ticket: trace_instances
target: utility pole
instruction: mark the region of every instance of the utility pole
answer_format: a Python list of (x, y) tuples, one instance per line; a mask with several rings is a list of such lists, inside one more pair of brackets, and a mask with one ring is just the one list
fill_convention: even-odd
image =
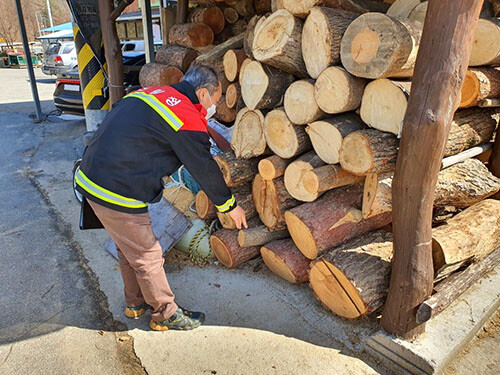
[(51, 27), (55, 26), (53, 25), (52, 12), (51, 14), (50, 0), (47, 0), (47, 7), (48, 15), (50, 24), (50, 28)]

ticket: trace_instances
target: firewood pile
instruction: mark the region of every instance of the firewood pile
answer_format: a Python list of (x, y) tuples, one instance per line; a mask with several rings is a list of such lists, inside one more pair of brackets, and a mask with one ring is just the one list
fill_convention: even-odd
[[(428, 2), (414, 0), (379, 1), (353, 0), (210, 1), (195, 1), (203, 6), (192, 11), (191, 23), (171, 29), (170, 42), (179, 46), (165, 46), (158, 52), (157, 61), (164, 69), (175, 67), (182, 73), (191, 64), (209, 64), (219, 73), (225, 94), (217, 109), (219, 121), (234, 123), (232, 150), (215, 157), (228, 184), (247, 214), (249, 229), (237, 230), (229, 216), (218, 213), (203, 191), (196, 196), (196, 208), (200, 219), (218, 219), (224, 228), (211, 236), (212, 251), (223, 265), (232, 268), (260, 255), (271, 271), (292, 283), (309, 282), (315, 296), (328, 308), (340, 317), (355, 318), (376, 311), (383, 306), (389, 285), (392, 251), (391, 221), (392, 217), (391, 188), (404, 116), (411, 91), (411, 82)], [(482, 14), (476, 34), (469, 69), (463, 86), (459, 109), (454, 116), (435, 193), (435, 212), (452, 212), (433, 229), (433, 255), (436, 283), (468, 264), (486, 257), (500, 246), (500, 201), (487, 199), (500, 191), (500, 179), (491, 174), (485, 164), (500, 114), (500, 68), (493, 67), (500, 64), (500, 22), (490, 14)], [(201, 51), (221, 34), (233, 35), (236, 22), (245, 22), (244, 32), (228, 38), (208, 51)], [(216, 13), (220, 23), (211, 20)]]

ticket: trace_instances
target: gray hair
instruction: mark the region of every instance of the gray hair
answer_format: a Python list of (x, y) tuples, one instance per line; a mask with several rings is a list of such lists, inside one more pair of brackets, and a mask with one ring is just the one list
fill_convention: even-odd
[(191, 66), (188, 70), (184, 76), (182, 81), (188, 82), (193, 86), (196, 91), (202, 88), (206, 88), (211, 95), (218, 89), (219, 85), (219, 81), (216, 72), (211, 68), (207, 66), (199, 66)]

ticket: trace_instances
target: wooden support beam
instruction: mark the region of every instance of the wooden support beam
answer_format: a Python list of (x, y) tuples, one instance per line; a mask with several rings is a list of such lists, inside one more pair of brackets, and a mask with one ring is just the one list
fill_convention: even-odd
[(437, 315), (444, 310), (475, 283), (500, 263), (500, 249), (497, 249), (485, 258), (477, 262), (472, 264), (466, 269), (460, 273), (454, 274), (443, 281), (439, 286), (438, 292), (421, 304), (417, 311), (417, 322), (424, 323)]
[(430, 0), (414, 72), (412, 91), (404, 121), (399, 153), (393, 184), (393, 220), (394, 252), (390, 288), (381, 323), (382, 327), (389, 333), (407, 339), (414, 338), (425, 331), (425, 326), (416, 321), (416, 314), (418, 306), (431, 295), (433, 286), (432, 241), (431, 223), (434, 192), (444, 150), (453, 116), (459, 104), (460, 89), (464, 79), (471, 52), (473, 39), (483, 0)]
[(176, 23), (178, 24), (182, 24), (187, 22), (189, 4), (189, 0), (178, 0), (177, 2), (177, 6)]

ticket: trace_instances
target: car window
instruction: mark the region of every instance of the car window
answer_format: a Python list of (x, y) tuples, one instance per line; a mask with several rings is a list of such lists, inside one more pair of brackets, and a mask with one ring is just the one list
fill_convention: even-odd
[(65, 46), (62, 52), (62, 54), (68, 54), (72, 52), (74, 48), (74, 46), (72, 45), (68, 45), (66, 46)]
[(131, 43), (127, 44), (126, 43), (124, 50), (125, 52), (129, 51), (133, 51), (135, 49), (135, 45)]
[(59, 49), (61, 45), (58, 43), (52, 43), (54, 44), (50, 44), (48, 48), (46, 53), (49, 54), (57, 54)]

